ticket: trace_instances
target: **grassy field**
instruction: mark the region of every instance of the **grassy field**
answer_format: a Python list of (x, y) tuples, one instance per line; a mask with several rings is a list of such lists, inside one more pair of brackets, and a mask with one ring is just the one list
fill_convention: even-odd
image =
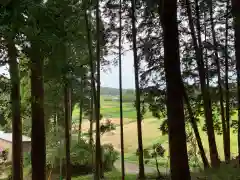
[[(127, 161), (135, 162), (139, 159), (136, 155), (137, 143), (138, 142), (137, 135), (136, 112), (134, 107), (132, 103), (123, 103), (124, 125), (124, 135), (125, 157)], [(150, 148), (153, 144), (157, 143), (161, 143), (166, 150), (165, 157), (163, 158), (159, 158), (159, 164), (165, 167), (168, 162), (168, 136), (166, 135), (163, 136), (159, 129), (162, 120), (157, 119), (152, 117), (150, 112), (147, 112), (142, 123), (143, 144), (144, 148)], [(115, 101), (104, 101), (104, 97), (102, 97), (101, 104), (101, 112), (105, 118), (111, 118), (112, 122), (116, 124), (119, 124), (119, 102)], [(118, 125), (115, 131), (106, 133), (102, 137), (102, 143), (111, 143), (116, 149), (120, 151), (120, 129)], [(203, 119), (199, 124), (199, 129), (203, 144), (206, 152), (209, 157), (208, 140), (206, 134), (202, 129), (203, 123)], [(232, 132), (231, 135), (231, 151), (233, 156), (236, 156), (237, 150), (237, 135)], [(222, 136), (216, 134), (216, 140), (219, 153), (222, 160), (223, 158), (223, 145)], [(83, 131), (87, 132), (89, 125), (89, 121), (84, 121), (83, 126)], [(78, 108), (74, 110), (73, 119), (75, 115), (77, 118), (79, 113)], [(149, 163), (153, 165), (155, 161), (151, 159)], [(236, 114), (231, 118), (236, 120)], [(187, 147), (190, 148), (190, 146)]]

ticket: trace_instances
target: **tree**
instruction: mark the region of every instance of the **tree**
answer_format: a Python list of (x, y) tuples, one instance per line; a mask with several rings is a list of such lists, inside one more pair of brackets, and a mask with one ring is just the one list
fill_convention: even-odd
[(136, 5), (134, 0), (131, 0), (131, 13), (132, 29), (132, 33), (133, 51), (134, 66), (135, 84), (136, 103), (137, 121), (137, 129), (138, 143), (139, 161), (139, 179), (143, 179), (145, 178), (144, 167), (143, 151), (142, 134), (142, 124), (141, 126), (142, 120), (140, 102), (140, 97), (139, 78), (139, 63), (137, 55), (137, 44), (136, 40), (137, 32), (135, 22), (136, 24), (136, 15), (135, 13)]
[(122, 102), (123, 104), (122, 87), (122, 58), (121, 60), (122, 52), (122, 18), (122, 1), (120, 0), (119, 3), (119, 37), (119, 51), (118, 49), (119, 56), (118, 54), (119, 60), (119, 96), (120, 114), (120, 134), (121, 152), (121, 166), (122, 180), (125, 180), (125, 172), (124, 155), (124, 139), (123, 122), (123, 107)]
[(32, 48), (31, 49), (30, 55), (31, 65), (31, 95), (32, 101), (31, 105), (32, 113), (32, 132), (31, 139), (32, 145), (31, 152), (32, 160), (31, 158), (32, 166), (32, 178), (38, 180), (38, 179), (45, 180), (46, 178), (46, 150), (45, 129), (44, 108), (43, 103), (44, 105), (44, 101), (43, 68), (43, 57), (40, 51), (40, 48), (38, 43), (34, 41), (31, 44)]
[(97, 43), (96, 48), (96, 61), (97, 67), (96, 65), (97, 73), (97, 88), (95, 102), (96, 120), (96, 149), (95, 154), (96, 162), (96, 180), (97, 180), (100, 178), (98, 177), (103, 178), (103, 174), (102, 159), (101, 145), (100, 138), (100, 66), (101, 56), (100, 35), (100, 17), (99, 0), (97, 0), (96, 3), (96, 39)]
[(219, 165), (219, 160), (218, 155), (215, 138), (213, 125), (212, 110), (212, 105), (208, 88), (206, 84), (205, 70), (203, 58), (203, 50), (201, 36), (200, 18), (199, 11), (199, 7), (198, 0), (195, 0), (196, 13), (197, 23), (197, 36), (196, 38), (195, 30), (193, 22), (193, 19), (190, 6), (190, 1), (186, 1), (189, 24), (192, 40), (195, 52), (197, 64), (197, 66), (199, 74), (200, 83), (201, 87), (201, 91), (203, 98), (203, 102), (205, 118), (207, 126), (208, 141), (209, 143), (210, 155), (212, 166), (215, 167)]
[(235, 37), (235, 51), (236, 61), (237, 79), (237, 83), (238, 107), (238, 150), (239, 156), (238, 154), (239, 160), (239, 165), (240, 163), (240, 128), (240, 74), (237, 72), (240, 72), (240, 25), (239, 21), (240, 17), (239, 14), (240, 6), (240, 2), (236, 0), (232, 0), (232, 12), (234, 25)]
[(227, 0), (226, 5), (226, 13), (225, 30), (225, 81), (226, 95), (225, 93), (226, 99), (225, 98), (226, 104), (225, 110), (226, 114), (226, 148), (225, 153), (226, 159), (224, 160), (229, 161), (230, 161), (231, 155), (230, 135), (230, 102), (229, 87), (229, 83), (228, 81), (229, 77), (228, 73), (229, 69), (229, 58), (228, 47), (229, 29), (229, 12), (230, 0)]
[(13, 140), (12, 144), (13, 154), (13, 178), (14, 180), (18, 179), (22, 180), (23, 178), (22, 156), (22, 124), (21, 120), (20, 103), (20, 85), (19, 72), (17, 60), (17, 50), (14, 41), (13, 37), (7, 37), (6, 39), (7, 43), (6, 47), (7, 46), (9, 61), (10, 76), (11, 82), (11, 96), (12, 116), (12, 120)]
[(66, 164), (66, 180), (71, 180), (71, 168), (70, 151), (70, 133), (71, 129), (70, 125), (71, 117), (71, 87), (69, 77), (66, 77), (70, 75), (68, 75), (66, 74), (64, 78), (64, 106), (65, 114), (64, 112), (65, 118), (65, 140)]
[(185, 124), (184, 116), (183, 99), (183, 88), (178, 87), (182, 87), (181, 82), (181, 73), (180, 68), (179, 49), (178, 30), (177, 19), (177, 0), (172, 0), (170, 1), (164, 1), (161, 17), (162, 24), (164, 37), (164, 65), (166, 77), (167, 87), (167, 115), (168, 119), (169, 139), (170, 158), (171, 178), (173, 180), (184, 179), (189, 180), (191, 179), (189, 169), (187, 151), (186, 143)]

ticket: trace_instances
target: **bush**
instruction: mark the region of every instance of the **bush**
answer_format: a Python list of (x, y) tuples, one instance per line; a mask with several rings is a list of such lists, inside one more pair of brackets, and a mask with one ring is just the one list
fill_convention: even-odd
[[(82, 175), (92, 173), (92, 171), (94, 167), (95, 161), (94, 163), (95, 158), (94, 157), (95, 153), (94, 152), (95, 147), (92, 149), (86, 141), (82, 140), (80, 143), (72, 142), (71, 151), (72, 174), (75, 175)], [(109, 171), (109, 170), (113, 169), (114, 162), (118, 159), (118, 152), (114, 150), (113, 146), (111, 144), (107, 144), (102, 146), (103, 162), (103, 167), (105, 171)], [(49, 161), (48, 162), (48, 166), (52, 165), (53, 164), (54, 169), (52, 170), (58, 172), (60, 167), (59, 168), (60, 160), (60, 151), (58, 150), (54, 150), (53, 149), (54, 153), (52, 151), (48, 151), (53, 157), (48, 156)], [(65, 163), (65, 158), (66, 157), (62, 157), (62, 161), (63, 165), (62, 167), (64, 173)], [(65, 156), (65, 152), (61, 152), (62, 156), (64, 155)]]

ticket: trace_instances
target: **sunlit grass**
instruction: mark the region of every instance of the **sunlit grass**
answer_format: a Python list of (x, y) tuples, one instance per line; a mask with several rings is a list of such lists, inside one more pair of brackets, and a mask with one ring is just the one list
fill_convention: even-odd
[[(136, 117), (136, 112), (135, 108), (132, 103), (123, 103), (123, 107), (124, 123), (124, 143), (126, 156), (126, 160), (133, 161), (137, 161), (138, 159), (136, 155), (136, 150), (138, 146), (137, 130)], [(152, 117), (150, 112), (147, 112), (144, 119), (142, 124), (143, 140), (143, 144), (144, 148), (150, 148), (153, 144), (157, 143), (161, 143), (166, 150), (165, 157), (159, 159), (160, 164), (168, 164), (168, 136), (164, 135), (160, 132), (159, 128), (163, 120), (157, 119)], [(104, 101), (104, 98), (102, 96), (101, 103), (101, 112), (105, 118), (112, 118), (114, 124), (119, 124), (119, 101)], [(118, 150), (120, 150), (120, 129), (118, 126), (114, 133), (105, 133), (102, 137), (102, 143), (111, 143)], [(209, 159), (209, 152), (208, 139), (205, 131), (202, 130), (204, 122), (204, 118), (200, 118), (200, 121), (198, 125), (199, 130), (203, 145), (206, 153)], [(223, 161), (224, 157), (223, 144), (223, 140), (222, 135), (219, 135), (215, 132), (216, 141), (220, 157)], [(237, 152), (237, 136), (232, 129), (231, 134), (231, 150), (232, 156), (236, 156)], [(73, 112), (73, 118), (79, 116), (79, 108), (75, 108)], [(232, 121), (237, 119), (237, 115), (236, 113), (231, 116)], [(88, 129), (90, 123), (85, 122), (83, 126)], [(155, 160), (150, 160), (150, 164), (155, 164)], [(188, 144), (188, 148), (190, 148), (191, 144)], [(187, 128), (191, 130), (191, 127)]]

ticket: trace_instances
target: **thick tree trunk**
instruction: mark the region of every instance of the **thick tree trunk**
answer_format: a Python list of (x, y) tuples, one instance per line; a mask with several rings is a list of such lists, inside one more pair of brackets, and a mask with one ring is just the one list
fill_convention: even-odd
[(9, 62), (9, 69), (11, 84), (11, 99), (12, 119), (12, 129), (13, 133), (12, 140), (12, 151), (13, 149), (12, 156), (13, 180), (23, 180), (23, 174), (22, 153), (22, 123), (21, 119), (20, 100), (20, 84), (19, 71), (17, 59), (17, 50), (15, 46), (14, 41), (12, 38), (7, 38), (7, 47)]
[(120, 103), (119, 101), (120, 109), (120, 136), (121, 154), (121, 168), (122, 180), (125, 180), (125, 172), (124, 155), (124, 139), (123, 122), (123, 109), (122, 102), (123, 104), (122, 89), (122, 61), (121, 57), (122, 51), (122, 44), (121, 46), (122, 40), (122, 1), (120, 0), (119, 5), (119, 22), (120, 26), (119, 31), (119, 91)]
[(132, 13), (131, 11), (132, 25), (133, 51), (134, 65), (135, 83), (136, 102), (137, 121), (137, 131), (138, 139), (139, 165), (139, 179), (145, 179), (144, 164), (143, 148), (142, 137), (142, 124), (141, 126), (142, 120), (140, 102), (140, 97), (139, 78), (139, 64), (137, 54), (137, 49), (136, 40), (137, 32), (135, 23), (136, 23), (135, 11), (136, 7), (135, 0), (131, 0), (131, 7)]
[(163, 29), (164, 41), (164, 65), (166, 77), (167, 89), (167, 110), (168, 124), (169, 140), (170, 158), (171, 180), (191, 180), (188, 162), (187, 147), (186, 142), (185, 121), (184, 117), (183, 96), (184, 95), (183, 88), (178, 87), (182, 87), (181, 76), (180, 66), (179, 47), (178, 31), (177, 18), (177, 0), (169, 0), (164, 2), (162, 17), (162, 21), (161, 19)]
[(64, 83), (64, 100), (65, 120), (65, 144), (66, 162), (66, 180), (71, 180), (71, 169), (70, 152), (70, 134), (71, 128), (70, 130), (71, 113), (71, 91), (69, 79), (66, 78)]
[(239, 160), (239, 165), (240, 163), (240, 1), (238, 0), (231, 0), (232, 2), (232, 14), (234, 19), (234, 23), (235, 39), (235, 51), (236, 61), (237, 79), (237, 85), (238, 103), (238, 150), (239, 156), (238, 154)]
[(226, 106), (226, 110), (225, 108), (226, 114), (226, 144), (225, 155), (226, 159), (224, 159), (228, 162), (230, 161), (231, 155), (230, 137), (230, 102), (229, 91), (228, 78), (229, 80), (228, 73), (229, 70), (228, 65), (229, 67), (228, 58), (228, 35), (229, 27), (228, 23), (229, 19), (229, 10), (230, 0), (227, 0), (226, 7), (226, 16), (225, 29), (226, 27), (225, 34), (225, 86)]
[(197, 64), (199, 73), (201, 87), (201, 91), (203, 96), (203, 101), (204, 111), (206, 122), (208, 139), (210, 154), (211, 163), (213, 167), (218, 167), (220, 162), (217, 149), (215, 137), (213, 124), (212, 109), (212, 105), (209, 92), (207, 87), (206, 84), (205, 70), (204, 65), (202, 48), (201, 35), (199, 17), (200, 19), (199, 13), (198, 0), (195, 0), (197, 19), (197, 25), (198, 39), (198, 43), (197, 41), (192, 15), (192, 13), (189, 0), (186, 0), (186, 4), (189, 22), (194, 48), (196, 55)]
[(217, 69), (218, 85), (219, 92), (220, 96), (220, 111), (222, 124), (223, 138), (224, 153), (226, 161), (228, 161), (227, 148), (228, 150), (227, 146), (226, 141), (227, 143), (226, 134), (226, 125), (224, 105), (223, 90), (221, 80), (221, 76), (220, 74), (221, 72), (219, 59), (217, 46), (216, 35), (214, 27), (213, 12), (213, 5), (212, 1), (209, 2), (211, 2), (209, 6), (211, 27), (214, 50), (214, 53), (215, 57), (214, 57)]
[(32, 46), (31, 51), (30, 60), (31, 58), (31, 93), (32, 101), (31, 105), (32, 111), (32, 134), (31, 138), (32, 142), (32, 151), (31, 155), (32, 159), (32, 179), (37, 180), (45, 180), (46, 178), (46, 146), (45, 131), (44, 108), (44, 95), (43, 72), (43, 58), (42, 56), (39, 48), (37, 42), (34, 42), (30, 45)]

